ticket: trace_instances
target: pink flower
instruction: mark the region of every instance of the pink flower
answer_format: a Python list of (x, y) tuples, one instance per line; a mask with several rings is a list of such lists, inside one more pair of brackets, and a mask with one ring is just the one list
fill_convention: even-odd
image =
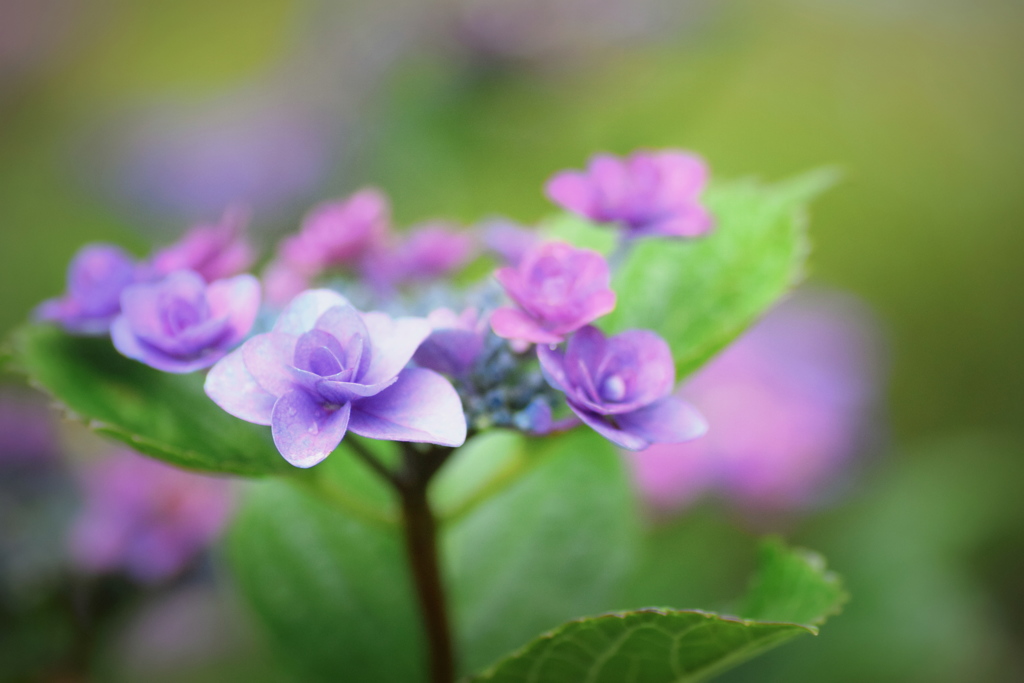
[(494, 333), (503, 338), (542, 344), (559, 344), (566, 336), (613, 310), (617, 298), (610, 288), (610, 274), (608, 264), (600, 254), (594, 251), (575, 248), (563, 242), (546, 242), (535, 247), (528, 252), (517, 267), (505, 267), (496, 271), (495, 277), (520, 308), (499, 308), (492, 314), (491, 323)]
[(178, 270), (193, 270), (209, 282), (237, 275), (247, 270), (255, 260), (255, 252), (245, 235), (249, 217), (248, 211), (234, 206), (226, 210), (218, 223), (198, 225), (189, 230), (179, 242), (158, 251), (152, 259), (153, 268), (162, 276)]
[(286, 239), (280, 246), (279, 257), (287, 264), (301, 271), (316, 274), (329, 267), (342, 266), (355, 266), (370, 250), (379, 246), (387, 235), (390, 222), (390, 209), (386, 196), (374, 189), (363, 189), (346, 200), (324, 203), (311, 210), (304, 219), (299, 233)]
[(227, 522), (231, 508), (228, 481), (191, 474), (128, 451), (119, 452), (92, 465), (84, 473), (85, 504), (72, 529), (70, 544), (72, 557), (78, 565), (91, 572), (124, 571), (140, 582), (153, 582), (171, 578), (181, 571), (218, 537)]
[(617, 224), (623, 227), (629, 237), (657, 236), (694, 237), (708, 232), (713, 227), (713, 218), (698, 200), (707, 182), (707, 167), (699, 157), (681, 151), (668, 150), (659, 152), (638, 152), (625, 159), (606, 154), (593, 156), (586, 171), (564, 171), (554, 176), (546, 185), (546, 192), (553, 201), (566, 209), (596, 222)]

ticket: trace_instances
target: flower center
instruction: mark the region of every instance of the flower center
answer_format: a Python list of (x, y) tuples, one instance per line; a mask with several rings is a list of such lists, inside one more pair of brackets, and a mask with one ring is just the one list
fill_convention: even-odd
[(626, 391), (625, 381), (618, 375), (611, 375), (602, 382), (600, 390), (601, 397), (604, 401), (613, 402), (619, 402), (625, 397)]
[(167, 331), (170, 335), (177, 335), (203, 321), (204, 316), (200, 310), (190, 302), (181, 298), (175, 298), (166, 305), (163, 312), (164, 324)]
[(330, 376), (340, 373), (343, 369), (342, 364), (332, 352), (326, 346), (322, 346), (315, 349), (310, 353), (309, 360), (309, 368), (311, 372), (322, 377)]

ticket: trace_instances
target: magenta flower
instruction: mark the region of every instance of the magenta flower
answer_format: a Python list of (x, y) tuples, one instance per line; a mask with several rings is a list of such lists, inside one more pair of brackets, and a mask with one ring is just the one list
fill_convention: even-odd
[(121, 297), (123, 313), (111, 325), (111, 335), (115, 348), (124, 355), (166, 372), (187, 373), (212, 365), (243, 339), (253, 326), (259, 309), (260, 291), (258, 279), (247, 274), (206, 284), (201, 276), (191, 271), (178, 271), (155, 283), (138, 284), (127, 287)]
[(310, 211), (304, 219), (299, 233), (284, 240), (279, 249), (281, 259), (291, 266), (315, 275), (330, 266), (355, 266), (370, 250), (379, 246), (386, 236), (390, 221), (390, 209), (386, 196), (374, 189), (363, 189), (346, 200), (321, 204)]
[(553, 387), (565, 393), (568, 406), (581, 420), (617, 445), (630, 450), (641, 450), (655, 443), (678, 443), (701, 437), (707, 430), (707, 423), (693, 407), (673, 395), (675, 368), (668, 344), (654, 333), (646, 330), (630, 330), (609, 338), (594, 326), (586, 326), (570, 338), (564, 353), (543, 345), (536, 347), (544, 376)]
[(292, 265), (282, 260), (277, 260), (270, 263), (264, 271), (262, 277), (264, 292), (267, 303), (275, 307), (282, 308), (298, 295), (310, 287), (314, 275), (301, 268)]
[(433, 329), (432, 333), (419, 347), (413, 357), (413, 361), (419, 366), (455, 377), (462, 377), (469, 372), (484, 349), (487, 326), (487, 319), (481, 319), (476, 309), (468, 308), (460, 316), (448, 309), (436, 309), (427, 318)]
[(564, 171), (554, 176), (546, 186), (547, 195), (556, 203), (568, 210), (600, 223), (615, 223), (625, 227), (629, 237), (657, 236), (694, 237), (708, 232), (713, 227), (713, 218), (698, 200), (707, 182), (707, 167), (698, 156), (679, 151), (671, 150), (653, 153), (638, 152), (625, 159), (606, 154), (594, 155), (586, 171)]
[(41, 320), (57, 322), (70, 332), (82, 334), (105, 334), (120, 311), (120, 299), (122, 291), (136, 280), (140, 271), (134, 259), (118, 247), (104, 244), (93, 244), (81, 248), (69, 264), (67, 276), (67, 292), (61, 297), (45, 301), (35, 310), (35, 316)]
[(529, 251), (518, 266), (499, 268), (494, 276), (520, 308), (500, 308), (492, 314), (491, 322), (494, 333), (503, 338), (543, 344), (554, 344), (562, 342), (565, 336), (613, 310), (617, 298), (610, 288), (610, 274), (608, 264), (600, 254), (594, 251), (575, 248), (563, 242), (545, 242)]
[(392, 319), (381, 312), (360, 313), (335, 291), (309, 290), (295, 299), (281, 315), (270, 333), (257, 335), (212, 367), (204, 386), (209, 397), (227, 412), (245, 421), (271, 426), (276, 448), (296, 467), (311, 467), (324, 459), (339, 445), (347, 430), (368, 438), (460, 446), (466, 439), (466, 422), (458, 394), (448, 381), (432, 370), (406, 367), (419, 345), (432, 332), (427, 320), (412, 318)]
[(878, 382), (878, 346), (872, 320), (857, 302), (835, 294), (803, 292), (784, 303), (687, 382), (681, 391), (715, 426), (706, 437), (693, 443), (657, 446), (629, 456), (637, 486), (649, 506), (665, 512), (682, 508), (706, 491), (717, 490), (744, 507), (761, 510), (798, 508), (819, 502), (856, 450), (863, 446)]
[(211, 225), (202, 224), (190, 229), (178, 243), (157, 251), (152, 260), (152, 267), (162, 276), (180, 270), (193, 270), (209, 282), (239, 274), (247, 270), (255, 260), (255, 251), (244, 235), (249, 218), (248, 212), (237, 207), (226, 210), (219, 222)]
[(227, 522), (232, 507), (228, 481), (191, 474), (128, 451), (121, 451), (92, 465), (84, 474), (85, 504), (71, 531), (70, 548), (73, 560), (85, 570), (93, 572), (124, 571), (139, 581), (152, 582), (168, 579), (179, 573), (218, 537)]

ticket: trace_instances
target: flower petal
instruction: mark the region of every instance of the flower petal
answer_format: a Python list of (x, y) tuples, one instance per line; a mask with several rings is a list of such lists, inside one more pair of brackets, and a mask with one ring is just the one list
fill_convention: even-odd
[(543, 375), (549, 384), (554, 388), (565, 393), (570, 386), (564, 366), (565, 360), (564, 354), (560, 351), (546, 344), (537, 346), (537, 353)]
[(370, 357), (370, 365), (362, 375), (356, 375), (360, 384), (370, 385), (386, 381), (398, 375), (409, 362), (420, 344), (430, 335), (432, 330), (428, 321), (421, 318), (406, 317), (394, 319), (384, 313), (370, 312), (362, 315), (370, 336), (370, 344), (364, 355), (369, 351)]
[(296, 467), (308, 468), (322, 461), (339, 445), (346, 432), (351, 412), (351, 403), (334, 409), (328, 409), (304, 390), (295, 390), (284, 395), (274, 405), (271, 424), (274, 442), (283, 457)]
[(553, 202), (570, 211), (588, 216), (592, 214), (594, 209), (593, 190), (590, 182), (584, 174), (576, 171), (566, 171), (557, 174), (549, 180), (545, 187), (545, 193)]
[(294, 389), (295, 379), (290, 367), (293, 365), (297, 340), (294, 336), (274, 331), (256, 336), (245, 342), (240, 348), (247, 370), (264, 391), (278, 397)]
[(373, 439), (432, 443), (452, 447), (461, 446), (466, 440), (467, 425), (460, 398), (451, 384), (439, 374), (422, 368), (409, 368), (400, 372), (397, 383), (375, 396), (353, 402), (353, 409), (349, 427), (354, 433)]
[(492, 329), (497, 336), (507, 339), (521, 340), (539, 344), (556, 344), (563, 341), (563, 337), (543, 329), (535, 320), (522, 311), (507, 307), (496, 309), (492, 314), (490, 320)]
[(635, 451), (642, 450), (650, 446), (651, 442), (638, 435), (622, 429), (613, 424), (610, 418), (601, 415), (569, 402), (570, 409), (579, 416), (582, 421), (610, 441), (625, 449)]
[(353, 400), (374, 396), (394, 384), (398, 378), (394, 377), (389, 380), (372, 385), (366, 385), (352, 382), (328, 380), (326, 379), (316, 382), (315, 387), (320, 396), (327, 401), (337, 404), (347, 403)]
[(653, 443), (680, 443), (701, 437), (708, 431), (708, 424), (702, 415), (690, 404), (675, 396), (668, 396), (650, 405), (633, 412), (615, 416), (616, 421), (620, 429)]
[(207, 375), (204, 386), (205, 393), (219, 406), (228, 413), (243, 420), (262, 425), (270, 425), (276, 397), (262, 389), (247, 368), (241, 347), (230, 353), (215, 364)]
[(111, 339), (115, 347), (121, 354), (164, 372), (179, 374), (190, 373), (211, 366), (227, 352), (214, 348), (208, 349), (198, 355), (182, 357), (170, 354), (134, 334), (126, 317), (122, 315), (117, 317), (111, 327)]
[(295, 297), (281, 314), (273, 328), (273, 332), (277, 332), (295, 335), (299, 335), (312, 329), (320, 317), (328, 310), (333, 307), (350, 305), (346, 298), (334, 291), (325, 289), (308, 290)]
[(207, 287), (207, 299), (209, 303), (211, 318), (227, 317), (230, 333), (223, 343), (232, 344), (245, 337), (253, 327), (260, 307), (260, 285), (257, 278), (249, 274), (241, 275), (216, 281)]

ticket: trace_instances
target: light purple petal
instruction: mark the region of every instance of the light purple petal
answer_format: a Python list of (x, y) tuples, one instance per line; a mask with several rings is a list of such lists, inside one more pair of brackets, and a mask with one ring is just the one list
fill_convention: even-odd
[(362, 316), (370, 335), (371, 361), (364, 374), (357, 378), (361, 384), (370, 385), (380, 383), (395, 377), (410, 361), (416, 350), (431, 333), (431, 326), (425, 319), (406, 317), (394, 319), (384, 313), (370, 312)]
[(373, 439), (432, 443), (456, 448), (464, 443), (467, 430), (466, 420), (458, 394), (447, 380), (435, 372), (420, 368), (409, 368), (402, 371), (394, 385), (375, 396), (354, 402), (349, 428), (355, 433)]
[(548, 181), (545, 188), (546, 195), (555, 203), (573, 212), (589, 216), (594, 212), (593, 190), (586, 176), (576, 171), (566, 171), (557, 174)]
[(275, 331), (255, 336), (244, 343), (240, 349), (247, 370), (263, 390), (275, 396), (280, 396), (294, 389), (294, 376), (289, 368), (293, 364), (297, 339), (293, 336)]
[(315, 327), (328, 333), (336, 339), (344, 350), (344, 360), (346, 367), (357, 366), (356, 378), (365, 374), (370, 365), (373, 354), (371, 346), (371, 336), (362, 315), (351, 305), (330, 308), (317, 321)]
[(554, 388), (565, 393), (571, 386), (567, 378), (564, 366), (564, 357), (563, 353), (545, 344), (537, 346), (537, 353), (543, 375), (550, 385)]
[(380, 383), (372, 385), (367, 385), (351, 382), (330, 380), (326, 379), (316, 382), (316, 390), (322, 398), (331, 403), (342, 404), (358, 399), (374, 396), (397, 382), (397, 376)]
[(633, 412), (615, 416), (619, 428), (652, 443), (681, 443), (702, 437), (708, 430), (708, 423), (691, 405), (675, 396), (669, 396), (650, 405)]
[(318, 289), (304, 292), (293, 299), (277, 320), (273, 328), (274, 332), (296, 335), (300, 335), (312, 329), (320, 317), (328, 310), (333, 307), (350, 305), (348, 301), (340, 294), (331, 290)]
[(213, 282), (207, 289), (207, 299), (209, 303), (211, 318), (226, 316), (230, 330), (230, 336), (224, 340), (224, 344), (231, 344), (243, 338), (252, 328), (258, 314), (260, 303), (260, 285), (257, 278), (249, 274), (244, 274)]
[(563, 337), (548, 331), (543, 328), (532, 318), (522, 311), (506, 307), (495, 310), (492, 314), (490, 320), (492, 329), (497, 336), (507, 339), (521, 340), (539, 344), (556, 344), (563, 341)]
[(586, 424), (610, 441), (627, 450), (642, 450), (650, 446), (651, 442), (640, 436), (619, 428), (612, 423), (610, 418), (592, 412), (581, 406), (576, 405), (570, 402), (569, 406), (580, 418)]
[(322, 461), (339, 445), (346, 432), (351, 412), (351, 403), (329, 410), (303, 390), (296, 390), (283, 395), (275, 404), (272, 416), (272, 431), (275, 444), (282, 456), (295, 467), (308, 468)]
[(262, 389), (246, 367), (241, 347), (230, 353), (215, 364), (207, 375), (204, 386), (205, 393), (219, 406), (228, 413), (243, 420), (262, 425), (270, 425), (276, 397)]

